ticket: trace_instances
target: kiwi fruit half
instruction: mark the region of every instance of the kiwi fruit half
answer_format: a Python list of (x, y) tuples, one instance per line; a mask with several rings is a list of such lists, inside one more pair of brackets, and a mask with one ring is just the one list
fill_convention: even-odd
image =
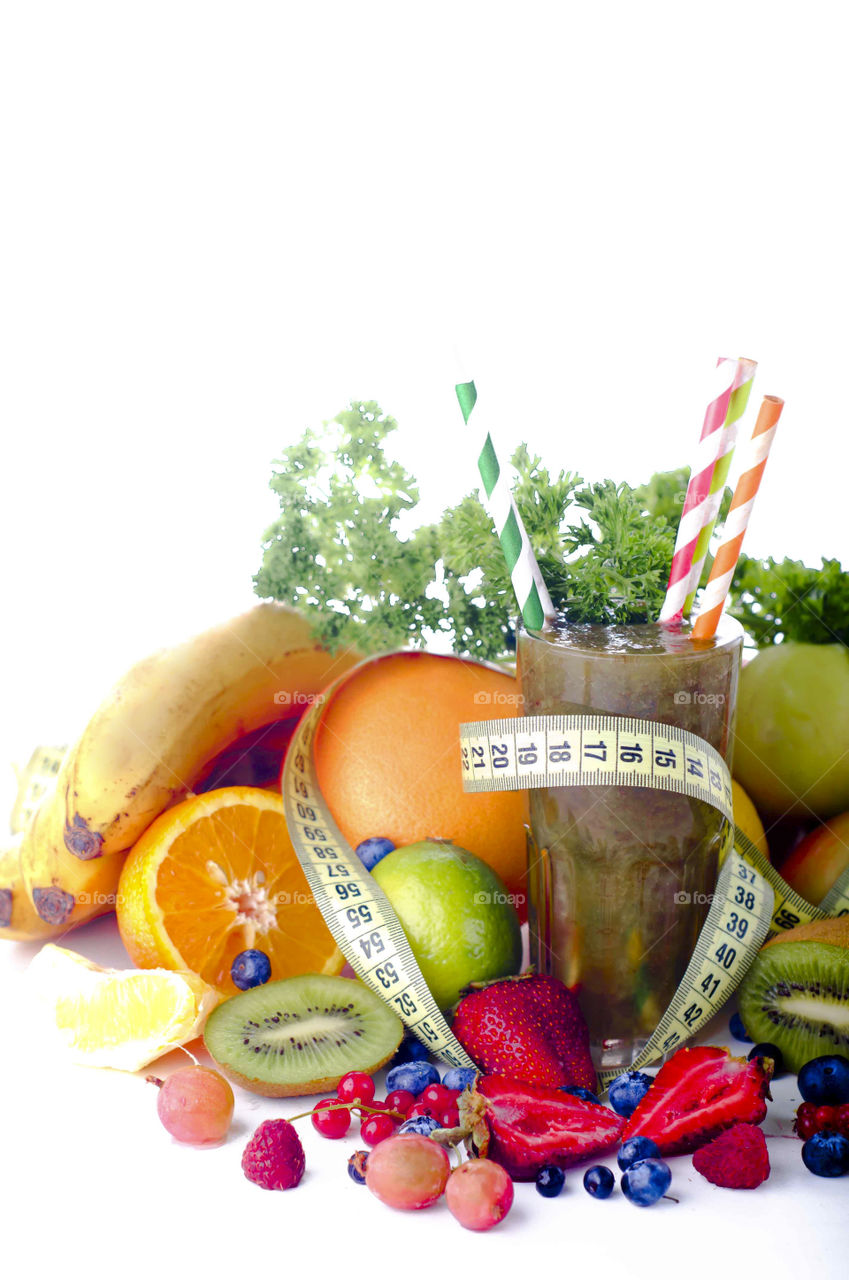
[(762, 948), (741, 985), (739, 996), (740, 1013), (747, 1032), (754, 1041), (773, 1043), (781, 1049), (787, 1067), (796, 1073), (809, 1060), (827, 1054), (849, 1055), (849, 921), (849, 917), (812, 922), (778, 935)]
[(267, 983), (230, 998), (218, 1006), (208, 1018), (204, 1034), (205, 1045), (218, 1066), (234, 1082), (255, 1093), (270, 1096), (306, 1095), (334, 1091), (342, 1076), (353, 1069), (371, 1074), (394, 1055), (403, 1037), (403, 1023), (377, 995), (355, 979), (309, 974)]

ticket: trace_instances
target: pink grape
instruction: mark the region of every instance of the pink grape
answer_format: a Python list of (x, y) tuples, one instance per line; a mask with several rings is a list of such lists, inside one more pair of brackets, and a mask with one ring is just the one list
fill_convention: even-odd
[(217, 1071), (201, 1066), (190, 1066), (176, 1071), (164, 1080), (157, 1097), (157, 1111), (163, 1126), (179, 1142), (196, 1145), (202, 1145), (220, 1142), (226, 1136), (231, 1124), (234, 1107), (234, 1095), (229, 1083)]
[(427, 1137), (413, 1134), (408, 1134), (387, 1138), (375, 1147), (369, 1155), (366, 1170), (366, 1184), (370, 1191), (389, 1207), (406, 1210), (418, 1210), (430, 1206), (443, 1194), (450, 1171), (450, 1161), (444, 1149)]
[(501, 1166), (488, 1159), (474, 1159), (466, 1162), (453, 1171), (446, 1185), (446, 1200), (450, 1211), (463, 1227), (475, 1231), (489, 1230), (504, 1218), (512, 1205), (514, 1195), (513, 1184), (509, 1176)]

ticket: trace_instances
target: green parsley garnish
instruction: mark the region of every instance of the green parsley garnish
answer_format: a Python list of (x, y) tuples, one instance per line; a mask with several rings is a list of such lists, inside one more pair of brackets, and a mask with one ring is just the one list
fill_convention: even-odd
[(732, 582), (733, 602), (729, 611), (739, 619), (759, 647), (765, 647), (780, 640), (818, 644), (839, 642), (849, 646), (849, 572), (845, 572), (837, 560), (824, 558), (820, 568), (808, 567), (801, 562), (788, 559), (778, 562), (773, 559), (759, 560), (741, 556)]
[[(515, 646), (513, 626), (516, 605), (500, 545), (476, 492), (468, 495), (437, 522), (401, 535), (419, 501), (418, 486), (405, 469), (385, 456), (384, 440), (398, 425), (373, 401), (353, 401), (318, 433), (309, 430), (276, 461), (270, 485), (280, 500), (280, 516), (264, 535), (262, 564), (254, 580), (257, 595), (308, 608), (316, 621), (316, 638), (327, 645), (352, 644), (366, 653), (407, 646), (422, 647), (438, 635), (456, 653), (497, 661), (509, 657)], [(552, 473), (521, 444), (511, 459), (518, 476), (513, 493), (555, 606), (571, 620), (586, 623), (639, 623), (656, 619), (662, 607), (688, 475), (686, 470), (658, 474), (640, 489), (609, 480), (588, 484), (571, 472)], [(825, 561), (820, 571), (792, 561), (757, 561), (742, 557), (734, 581), (732, 611), (761, 646), (782, 638), (849, 642), (849, 577), (836, 561)]]

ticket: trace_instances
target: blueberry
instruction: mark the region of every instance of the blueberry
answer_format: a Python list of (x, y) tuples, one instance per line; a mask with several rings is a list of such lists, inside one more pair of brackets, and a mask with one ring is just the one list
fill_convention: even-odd
[(372, 871), (375, 865), (395, 849), (394, 843), (386, 837), (371, 837), (358, 844), (355, 851), (367, 871)]
[(812, 1060), (803, 1065), (798, 1076), (798, 1086), (803, 1099), (818, 1106), (829, 1105), (841, 1105), (849, 1102), (849, 1058), (833, 1055), (825, 1055)]
[(773, 1075), (777, 1077), (785, 1071), (782, 1052), (777, 1046), (768, 1042), (759, 1042), (748, 1052), (748, 1062), (760, 1058), (770, 1058), (773, 1062)]
[(577, 1097), (580, 1099), (600, 1105), (600, 1100), (597, 1095), (587, 1088), (579, 1086), (570, 1086), (566, 1087), (562, 1087), (558, 1090)]
[(670, 1186), (671, 1172), (665, 1161), (654, 1157), (634, 1162), (624, 1173), (621, 1180), (622, 1191), (631, 1202), (641, 1207), (651, 1206), (664, 1195)]
[(478, 1074), (474, 1068), (450, 1068), (443, 1077), (442, 1083), (445, 1088), (462, 1091), (473, 1084)]
[(540, 1195), (546, 1198), (553, 1198), (559, 1195), (563, 1188), (565, 1180), (565, 1173), (561, 1168), (551, 1165), (543, 1167), (536, 1176), (536, 1188)]
[(661, 1155), (656, 1143), (652, 1139), (638, 1135), (625, 1141), (619, 1149), (617, 1160), (620, 1169), (625, 1170), (638, 1161)]
[(609, 1087), (608, 1099), (612, 1109), (622, 1116), (629, 1118), (645, 1095), (653, 1082), (653, 1078), (642, 1072), (626, 1072), (613, 1080)]
[(821, 1177), (839, 1177), (849, 1173), (849, 1139), (842, 1134), (832, 1131), (819, 1131), (807, 1140), (802, 1147), (802, 1158), (805, 1165), (811, 1173)]
[(266, 953), (255, 949), (249, 949), (238, 953), (231, 964), (231, 977), (235, 986), (244, 991), (267, 983), (271, 975), (271, 963)]
[(348, 1173), (352, 1180), (359, 1185), (363, 1185), (366, 1180), (366, 1168), (369, 1152), (362, 1150), (354, 1152), (349, 1158), (347, 1165), (348, 1169)]
[(429, 1116), (419, 1115), (402, 1123), (398, 1130), (398, 1134), (417, 1134), (423, 1136), (428, 1136), (435, 1130), (441, 1127), (438, 1121)]
[(732, 1036), (739, 1041), (751, 1043), (751, 1038), (747, 1033), (739, 1012), (735, 1012), (730, 1019), (729, 1028)]
[(386, 1089), (387, 1093), (397, 1090), (407, 1090), (417, 1098), (429, 1084), (440, 1082), (438, 1070), (432, 1064), (422, 1061), (408, 1061), (397, 1065), (390, 1069), (386, 1076)]
[(425, 1061), (429, 1056), (429, 1049), (414, 1035), (410, 1034), (405, 1036), (395, 1054), (391, 1065), (393, 1066), (414, 1061)]
[(609, 1197), (614, 1187), (615, 1180), (612, 1171), (606, 1167), (597, 1165), (590, 1168), (585, 1172), (583, 1179), (583, 1185), (586, 1191), (595, 1198), (602, 1200)]

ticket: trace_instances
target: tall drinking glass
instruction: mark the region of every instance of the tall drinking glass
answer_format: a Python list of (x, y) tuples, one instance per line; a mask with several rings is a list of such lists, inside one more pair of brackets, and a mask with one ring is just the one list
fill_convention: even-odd
[[(645, 1045), (683, 975), (709, 907), (729, 823), (716, 808), (690, 797), (647, 787), (600, 785), (537, 788), (530, 791), (529, 912), (532, 963), (576, 988), (589, 1026), (597, 1067), (626, 1069)], [(693, 642), (688, 624), (673, 629), (657, 624), (611, 626), (558, 623), (548, 632), (519, 631), (518, 658), (525, 714), (619, 715), (678, 726), (709, 742), (729, 763), (743, 630), (729, 618), (711, 641)]]

